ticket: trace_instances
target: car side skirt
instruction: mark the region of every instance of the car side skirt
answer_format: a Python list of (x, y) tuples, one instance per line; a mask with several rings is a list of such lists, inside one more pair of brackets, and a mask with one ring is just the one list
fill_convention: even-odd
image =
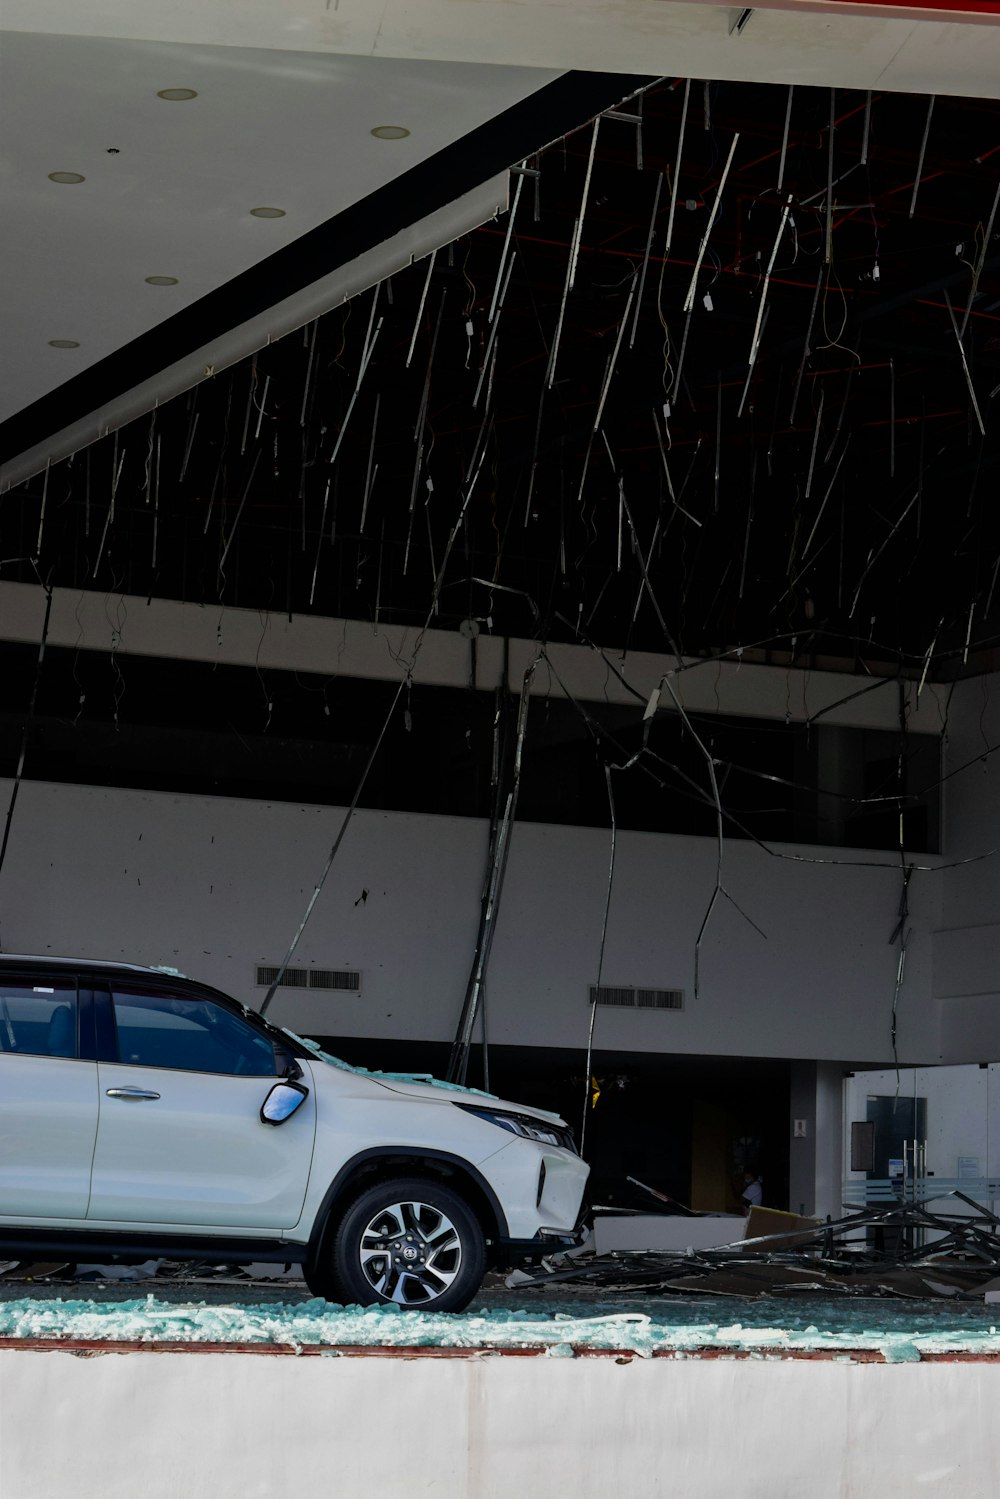
[(146, 1235), (138, 1233), (93, 1233), (52, 1230), (45, 1232), (0, 1228), (0, 1257), (15, 1258), (60, 1256), (69, 1261), (104, 1263), (137, 1263), (148, 1259), (197, 1260), (207, 1263), (302, 1263), (307, 1257), (307, 1244), (289, 1241), (210, 1237), (203, 1235)]

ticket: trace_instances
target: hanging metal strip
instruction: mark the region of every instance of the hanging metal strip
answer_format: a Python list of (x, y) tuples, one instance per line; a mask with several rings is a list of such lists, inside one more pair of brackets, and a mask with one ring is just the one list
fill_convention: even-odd
[(794, 424), (799, 395), (805, 367), (810, 354), (810, 343), (822, 280), (824, 273), (824, 267), (821, 263), (818, 272), (817, 279), (803, 346), (803, 351), (798, 369), (794, 388), (790, 414), (790, 422)]
[(789, 85), (781, 149), (780, 153), (778, 175), (776, 186), (776, 191), (781, 192), (783, 185), (790, 126), (790, 121), (794, 90), (794, 85)]
[(436, 258), (437, 250), (435, 249), (430, 256), (426, 275), (418, 306), (412, 335), (404, 367), (409, 368), (411, 363), (419, 330)]
[(911, 220), (914, 215), (923, 169), (932, 115), (936, 97), (932, 95), (929, 99), (927, 115), (919, 153), (918, 161), (909, 210), (908, 216)]
[(655, 224), (663, 181), (663, 174), (657, 174), (656, 185), (645, 250), (639, 281), (638, 291), (629, 343), (629, 349), (634, 347), (644, 287), (655, 230)]
[(747, 376), (737, 415), (742, 416), (743, 410), (758, 352), (767, 295), (771, 276), (782, 237), (789, 217), (793, 195), (789, 194), (779, 225), (763, 281), (756, 319), (752, 337)]
[(981, 435), (985, 437), (985, 428), (968, 365), (964, 348), (955, 317), (953, 308), (947, 288), (942, 288), (959, 351), (963, 370), (973, 409)]
[[(556, 328), (550, 352), (545, 381), (546, 388), (552, 389), (554, 383), (556, 366), (567, 301), (571, 283), (570, 279), (572, 268), (572, 257), (567, 264), (567, 273), (562, 295)], [(574, 227), (574, 242), (579, 223), (578, 219)]]
[(497, 307), (513, 230), (517, 210), (525, 179), (523, 174), (519, 173), (513, 201), (508, 218), (507, 228), (497, 273), (496, 281), (488, 313), (487, 323), (492, 323)]
[(701, 240), (691, 281), (682, 309), (685, 313), (692, 308), (697, 285), (697, 281), (706, 249), (717, 214), (740, 135), (737, 131), (733, 138), (705, 232)]
[(582, 232), (589, 193), (601, 116), (597, 116), (594, 121), (592, 136), (580, 208), (575, 228), (575, 234), (571, 252), (568, 288), (572, 289), (575, 283), (575, 278), (582, 236)]
[(675, 165), (674, 168), (664, 254), (665, 258), (669, 258), (671, 248), (678, 191), (678, 186), (690, 92), (691, 82), (689, 78), (685, 83)]
[(1000, 199), (1000, 182), (998, 182), (979, 256), (978, 256), (967, 304), (960, 328), (960, 336), (964, 337), (973, 302), (976, 297), (988, 247), (991, 242), (994, 224)]

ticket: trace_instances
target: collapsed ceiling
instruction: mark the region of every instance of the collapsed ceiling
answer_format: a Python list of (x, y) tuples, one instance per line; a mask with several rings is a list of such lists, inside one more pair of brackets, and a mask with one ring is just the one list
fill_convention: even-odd
[(998, 636), (1000, 532), (993, 495), (1000, 445), (994, 400), (1000, 388), (1000, 104), (968, 99), (665, 80), (515, 168), (509, 213), (9, 492), (0, 506), (0, 559), (7, 579), (326, 615), (451, 626), (692, 654), (755, 649), (803, 662), (828, 658), (929, 677), (953, 675)]

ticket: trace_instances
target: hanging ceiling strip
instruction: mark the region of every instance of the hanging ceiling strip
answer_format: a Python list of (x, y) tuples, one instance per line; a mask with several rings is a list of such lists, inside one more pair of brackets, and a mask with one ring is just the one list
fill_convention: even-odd
[(381, 397), (381, 391), (376, 394), (372, 423), (370, 444), (359, 529), (359, 533), (363, 535), (369, 502), (378, 465), (373, 464)]
[(972, 406), (981, 435), (985, 438), (985, 428), (968, 365), (964, 348), (955, 317), (954, 311), (947, 288), (942, 288), (952, 326), (958, 347), (962, 366)]
[(545, 395), (545, 387), (544, 382), (540, 394), (537, 414), (533, 449), (530, 470), (523, 525), (527, 528), (531, 512), (531, 506), (538, 467), (538, 459)]
[(863, 584), (880, 556), (889, 542), (899, 529), (917, 500), (916, 491), (911, 499), (904, 508), (898, 520), (892, 527), (877, 549), (870, 552), (864, 569), (857, 585), (849, 612), (849, 617), (853, 617)]
[(963, 665), (967, 664), (970, 646), (974, 613), (976, 606), (976, 601), (973, 599), (969, 612), (962, 659)]
[(866, 94), (860, 162), (861, 165), (866, 165), (868, 161), (872, 96), (870, 89)]
[(690, 92), (690, 78), (685, 83), (675, 164), (674, 168), (664, 254), (666, 259), (669, 259), (672, 241), (683, 147)]
[(739, 599), (743, 600), (749, 549), (750, 536), (754, 512), (753, 506), (757, 471), (757, 456), (755, 452), (752, 468), (745, 534), (739, 588)]
[(918, 701), (924, 686), (931, 661), (935, 652), (938, 635), (944, 623), (943, 616), (939, 621), (937, 629), (925, 654), (916, 696)]
[(317, 545), (312, 576), (309, 600), (310, 607), (314, 605), (315, 592), (326, 519), (331, 482), (329, 475), (326, 480)]
[(781, 149), (780, 153), (778, 174), (776, 186), (776, 191), (781, 192), (783, 185), (790, 126), (790, 121), (794, 90), (794, 85), (789, 85)]
[(736, 132), (733, 138), (705, 232), (700, 244), (688, 292), (682, 308), (684, 312), (689, 312), (693, 304), (698, 278), (705, 252), (717, 214), (733, 159), (741, 134)]
[(638, 272), (633, 274), (627, 303), (624, 314), (620, 322), (613, 351), (609, 361), (594, 420), (593, 429), (595, 433), (599, 428), (610, 384), (617, 362), (626, 325), (628, 321), (637, 284)]
[(492, 369), (491, 358), (493, 351), (503, 307), (516, 259), (516, 253), (511, 256), (497, 306), (496, 317), (492, 319), (489, 336), (478, 380), (472, 402), (473, 408), (477, 408), (482, 388), (488, 369)]
[(834, 431), (823, 458), (824, 465), (829, 463), (837, 443), (839, 439), (848, 402), (856, 366), (851, 366), (848, 371), (843, 394)]
[(583, 226), (589, 193), (601, 116), (597, 116), (594, 121), (593, 130), (579, 214), (576, 224), (574, 239), (571, 251), (568, 287), (571, 291), (575, 283), (576, 270), (581, 243)]
[(721, 460), (722, 403), (722, 386), (721, 375), (717, 375), (716, 424), (713, 481), (713, 512), (717, 514), (719, 509), (719, 495)]
[(639, 281), (638, 292), (629, 343), (629, 349), (634, 347), (645, 282), (655, 231), (655, 224), (663, 181), (663, 175), (657, 173), (654, 197), (645, 250)]
[(841, 466), (851, 441), (852, 434), (849, 434), (839, 457), (832, 476), (801, 554), (801, 559), (804, 561), (808, 554), (814, 537), (839, 474)]
[(667, 456), (660, 428), (658, 416), (655, 408), (652, 409), (652, 416), (667, 486), (668, 492), (675, 509), (679, 511), (701, 529), (702, 522), (680, 504), (678, 497), (675, 493), (668, 465)]
[(771, 277), (781, 240), (790, 214), (792, 195), (789, 194), (781, 218), (766, 270), (759, 301), (757, 315), (752, 336), (747, 375), (737, 415), (742, 416), (751, 377), (756, 362), (766, 301)]
[(670, 399), (677, 400), (679, 396), (681, 387), (681, 378), (687, 346), (692, 313), (690, 308), (686, 315), (678, 361), (669, 393)]
[[(567, 273), (562, 295), (556, 328), (550, 352), (545, 381), (546, 388), (552, 389), (554, 383), (557, 357), (565, 315), (565, 311), (571, 282), (572, 260), (572, 255), (567, 264)], [(574, 224), (573, 239), (575, 243), (580, 220)]]
[(919, 154), (918, 161), (911, 199), (908, 213), (908, 217), (912, 219), (914, 215), (923, 169), (932, 115), (936, 97), (932, 95), (929, 99), (928, 108)]
[(200, 416), (200, 412), (195, 411), (193, 421), (190, 429), (184, 454), (178, 482), (183, 483), (185, 479), (191, 452), (192, 445), (195, 437)]
[[(360, 371), (343, 420), (337, 435), (329, 460), (331, 469), (335, 463), (374, 350), (375, 345), (384, 322), (380, 317), (369, 342), (364, 351)], [(371, 312), (374, 316), (374, 304)]]
[(156, 450), (153, 489), (153, 523), (151, 557), (151, 573), (155, 575), (157, 560), (159, 509), (160, 472), (161, 454), (161, 436), (157, 433), (156, 440)]
[(824, 271), (824, 265), (820, 264), (804, 341), (802, 355), (796, 377), (790, 413), (790, 422), (794, 424), (796, 412), (805, 366), (811, 352), (810, 343)]
[(631, 621), (633, 628), (636, 623), (643, 595), (646, 591), (648, 572), (659, 537), (661, 526), (659, 517), (655, 524), (649, 550), (644, 563), (641, 567), (642, 578), (637, 595)]
[(834, 184), (833, 171), (835, 132), (836, 89), (830, 89), (830, 115), (828, 131), (828, 175), (826, 193), (825, 245), (824, 260), (828, 265), (832, 260), (833, 204), (833, 190)]
[(260, 403), (256, 403), (258, 415), (254, 433), (254, 437), (255, 441), (259, 441), (262, 422), (265, 413), (271, 377), (269, 373), (265, 378), (264, 387)]
[(253, 394), (256, 384), (257, 376), (256, 372), (257, 366), (257, 358), (256, 353), (251, 361), (247, 399), (240, 450), (240, 457), (245, 455), (248, 438), (250, 417), (253, 405)]
[(424, 284), (419, 302), (413, 330), (404, 367), (409, 368), (411, 363), (419, 330), (434, 267), (437, 251), (436, 247), (430, 255)]
[(47, 458), (45, 467), (35, 552), (35, 559), (39, 558), (41, 553), (43, 535), (46, 517), (48, 492), (51, 464), (51, 460)]
[[(306, 424), (306, 417), (313, 373), (317, 341), (318, 319), (311, 324), (311, 337), (308, 341), (309, 353), (301, 403), (299, 424), (303, 429)], [(307, 339), (309, 331), (307, 328)]]
[(222, 573), (232, 542), (255, 476), (262, 450), (259, 446), (255, 453), (249, 476), (246, 483), (229, 536), (225, 543), (220, 557), (218, 566), (220, 574)]
[(508, 222), (493, 292), (487, 318), (488, 323), (492, 323), (497, 307), (513, 230), (517, 210), (525, 179), (523, 173), (519, 173), (513, 201), (508, 218)]
[(821, 389), (819, 399), (813, 440), (804, 494), (805, 499), (810, 498), (813, 477), (821, 427), (825, 398), (825, 390)]
[(977, 260), (967, 304), (960, 328), (960, 336), (964, 338), (972, 306), (977, 294), (980, 279), (984, 266), (987, 250), (992, 240), (993, 228), (1000, 199), (1000, 181), (998, 181), (997, 188), (994, 198), (981, 248)]

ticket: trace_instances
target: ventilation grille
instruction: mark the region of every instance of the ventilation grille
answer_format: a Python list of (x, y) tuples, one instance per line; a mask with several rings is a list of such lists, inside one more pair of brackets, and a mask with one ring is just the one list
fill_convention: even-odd
[(624, 987), (623, 986), (589, 986), (589, 1004), (611, 1007), (665, 1010), (682, 1010), (684, 1006), (684, 990)]
[[(331, 990), (359, 993), (361, 989), (361, 972), (354, 970), (330, 970), (310, 969), (289, 966), (284, 970), (279, 987), (286, 988)], [(261, 987), (270, 987), (278, 977), (280, 970), (279, 966), (256, 966), (256, 986)]]

